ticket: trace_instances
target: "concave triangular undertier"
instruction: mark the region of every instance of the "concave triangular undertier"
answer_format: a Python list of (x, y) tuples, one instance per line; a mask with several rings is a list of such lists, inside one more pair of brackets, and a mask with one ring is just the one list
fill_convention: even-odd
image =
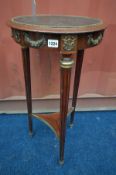
[(54, 133), (55, 133), (58, 138), (60, 137), (61, 124), (60, 113), (53, 113), (49, 114), (33, 114), (31, 115), (37, 118), (43, 122), (51, 128)]
[[(52, 113), (48, 114), (33, 114), (31, 115), (37, 118), (43, 122), (48, 126), (50, 127), (50, 128), (55, 134), (58, 138), (60, 138), (61, 124), (61, 117), (60, 113)], [(69, 116), (74, 109), (73, 107), (69, 109), (67, 116)]]

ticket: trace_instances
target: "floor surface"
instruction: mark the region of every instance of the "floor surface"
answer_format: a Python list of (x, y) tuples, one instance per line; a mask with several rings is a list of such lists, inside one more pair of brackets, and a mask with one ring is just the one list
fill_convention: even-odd
[(34, 129), (34, 134), (32, 138), (28, 136), (27, 118), (27, 114), (17, 115), (0, 115), (0, 175), (116, 175), (116, 111), (108, 111), (106, 112), (76, 112), (75, 118), (75, 122), (73, 128), (68, 128), (69, 122), (68, 120), (67, 125), (67, 134), (65, 148), (65, 163), (62, 167), (58, 164), (59, 148), (59, 143), (53, 132), (45, 125), (37, 119), (33, 119)]

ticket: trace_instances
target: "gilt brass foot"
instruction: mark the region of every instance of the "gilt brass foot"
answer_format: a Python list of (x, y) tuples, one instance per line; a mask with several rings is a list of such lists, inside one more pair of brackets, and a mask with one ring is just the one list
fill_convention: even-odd
[(59, 160), (59, 164), (62, 165), (64, 164), (64, 160)]

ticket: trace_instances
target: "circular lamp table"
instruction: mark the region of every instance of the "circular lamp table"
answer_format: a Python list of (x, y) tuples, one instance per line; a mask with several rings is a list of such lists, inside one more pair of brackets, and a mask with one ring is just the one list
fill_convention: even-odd
[[(28, 113), (29, 129), (29, 133), (32, 134), (32, 116), (36, 117), (41, 120), (51, 128), (56, 134), (60, 141), (60, 159), (59, 161), (62, 165), (64, 161), (64, 148), (66, 128), (66, 123), (67, 115), (71, 114), (70, 122), (70, 126), (74, 125), (73, 124), (76, 104), (80, 79), (82, 64), (83, 63), (84, 49), (90, 48), (98, 45), (102, 40), (104, 31), (106, 27), (102, 20), (87, 17), (73, 16), (56, 16), (40, 15), (38, 16), (20, 16), (12, 18), (7, 24), (11, 27), (12, 33), (12, 37), (17, 43), (21, 45), (23, 62), (24, 76), (25, 80), (26, 96)], [(30, 63), (30, 57), (29, 50), (30, 46), (32, 48), (37, 48), (46, 47), (51, 48), (58, 49), (60, 53), (60, 60), (59, 58), (60, 66), (60, 113), (44, 114), (33, 114), (32, 111), (31, 80)], [(71, 69), (74, 63), (74, 59), (70, 55), (75, 54), (77, 55), (76, 60), (74, 83), (72, 103), (72, 107), (70, 111), (68, 111), (68, 104), (70, 84)]]

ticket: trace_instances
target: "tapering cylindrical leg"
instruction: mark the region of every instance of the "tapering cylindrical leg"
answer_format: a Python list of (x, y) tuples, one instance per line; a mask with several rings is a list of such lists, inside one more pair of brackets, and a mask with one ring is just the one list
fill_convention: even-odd
[(32, 105), (31, 90), (31, 82), (30, 67), (30, 57), (29, 48), (25, 47), (22, 47), (22, 53), (23, 67), (24, 75), (25, 83), (26, 95), (27, 105), (28, 113), (29, 129), (29, 134), (32, 135)]
[(64, 147), (65, 139), (66, 125), (66, 121), (68, 109), (69, 92), (70, 88), (70, 84), (71, 70), (73, 63), (73, 62), (72, 58), (62, 58), (60, 61), (61, 72), (60, 81), (61, 79), (60, 84), (60, 109), (61, 119), (61, 123), (60, 140), (60, 164), (63, 164), (64, 162)]
[(72, 104), (73, 110), (71, 114), (70, 125), (71, 128), (72, 126), (74, 121), (74, 117), (76, 105), (78, 93), (79, 86), (80, 80), (81, 70), (83, 61), (84, 51), (85, 50), (79, 50), (77, 54), (76, 62), (75, 73), (74, 81), (73, 94)]

